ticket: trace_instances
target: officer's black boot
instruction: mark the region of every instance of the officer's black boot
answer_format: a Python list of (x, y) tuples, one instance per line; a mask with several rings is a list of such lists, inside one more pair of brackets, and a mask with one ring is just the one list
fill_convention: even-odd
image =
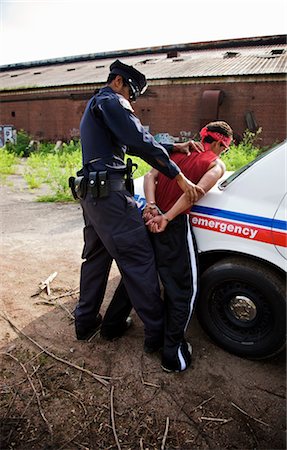
[(120, 323), (119, 322), (116, 326), (110, 327), (112, 326), (106, 326), (103, 322), (103, 326), (101, 328), (100, 334), (103, 339), (110, 341), (117, 339), (123, 336), (127, 330), (131, 327), (132, 323), (132, 319), (129, 315), (124, 322)]
[(98, 314), (93, 322), (88, 323), (90, 324), (85, 323), (85, 324), (80, 322), (76, 320), (75, 322), (75, 326), (76, 336), (78, 340), (87, 340), (93, 336), (100, 329), (102, 321), (102, 317), (101, 314)]

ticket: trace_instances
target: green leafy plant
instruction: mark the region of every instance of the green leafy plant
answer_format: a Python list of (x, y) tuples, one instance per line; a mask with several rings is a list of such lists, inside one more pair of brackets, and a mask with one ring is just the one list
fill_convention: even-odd
[(28, 156), (29, 152), (28, 149), (31, 138), (25, 131), (21, 129), (17, 133), (17, 140), (16, 144), (10, 143), (6, 143), (5, 148), (11, 153), (13, 153), (21, 157), (26, 156)]
[(9, 152), (5, 147), (4, 147), (0, 149), (0, 180), (1, 182), (5, 182), (8, 174), (9, 175), (14, 174), (16, 171), (16, 167), (19, 162), (19, 158), (14, 154)]
[(226, 169), (229, 171), (233, 171), (238, 169), (252, 161), (261, 153), (262, 149), (261, 149), (254, 144), (263, 129), (259, 128), (259, 130), (255, 133), (251, 132), (250, 130), (246, 130), (240, 143), (236, 145), (232, 144), (228, 152), (222, 155), (221, 159), (223, 160), (226, 165)]
[(24, 177), (30, 188), (38, 187), (45, 182), (49, 187), (49, 194), (39, 197), (37, 201), (69, 201), (73, 200), (68, 183), (68, 178), (76, 173), (76, 172), (81, 166), (81, 152), (79, 146), (72, 143), (68, 144), (64, 144), (62, 148), (57, 152), (43, 153), (42, 152), (33, 154), (28, 158)]

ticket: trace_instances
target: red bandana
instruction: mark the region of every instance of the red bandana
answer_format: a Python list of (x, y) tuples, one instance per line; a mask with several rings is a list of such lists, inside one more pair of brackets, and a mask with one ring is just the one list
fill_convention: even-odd
[(213, 132), (208, 130), (207, 127), (201, 128), (200, 135), (203, 140), (206, 136), (209, 136), (218, 141), (226, 148), (227, 148), (230, 146), (232, 139), (217, 132)]

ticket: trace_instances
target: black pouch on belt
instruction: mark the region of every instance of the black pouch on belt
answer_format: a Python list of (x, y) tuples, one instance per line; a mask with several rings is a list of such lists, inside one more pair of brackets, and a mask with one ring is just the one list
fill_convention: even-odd
[(89, 182), (88, 180), (89, 191), (90, 191), (93, 198), (98, 198), (98, 189), (97, 176), (98, 172), (90, 172), (89, 175)]
[(98, 196), (99, 198), (108, 197), (110, 193), (110, 182), (108, 178), (108, 172), (106, 171), (99, 171), (98, 174)]
[(93, 198), (101, 198), (108, 197), (110, 193), (110, 182), (108, 178), (108, 174), (107, 171), (100, 171), (98, 172), (90, 172), (89, 175), (89, 191), (90, 191)]
[(69, 186), (71, 189), (72, 194), (74, 198), (74, 199), (78, 200), (79, 199), (84, 199), (86, 195), (87, 189), (87, 185), (86, 181), (83, 176), (79, 176), (81, 177), (70, 177), (69, 180)]
[(68, 180), (69, 186), (70, 188), (74, 199), (76, 200), (78, 199), (75, 189), (75, 177), (71, 176), (71, 178), (70, 176)]
[(75, 190), (76, 194), (79, 199), (85, 199), (87, 191), (87, 180), (83, 177), (85, 176), (79, 176), (75, 178), (74, 187), (75, 185)]

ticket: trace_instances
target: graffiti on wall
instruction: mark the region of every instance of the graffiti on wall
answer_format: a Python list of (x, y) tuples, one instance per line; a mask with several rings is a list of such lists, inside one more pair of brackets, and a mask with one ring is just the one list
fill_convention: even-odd
[(16, 129), (11, 125), (0, 125), (0, 147), (3, 147), (7, 142), (16, 144), (17, 136)]

